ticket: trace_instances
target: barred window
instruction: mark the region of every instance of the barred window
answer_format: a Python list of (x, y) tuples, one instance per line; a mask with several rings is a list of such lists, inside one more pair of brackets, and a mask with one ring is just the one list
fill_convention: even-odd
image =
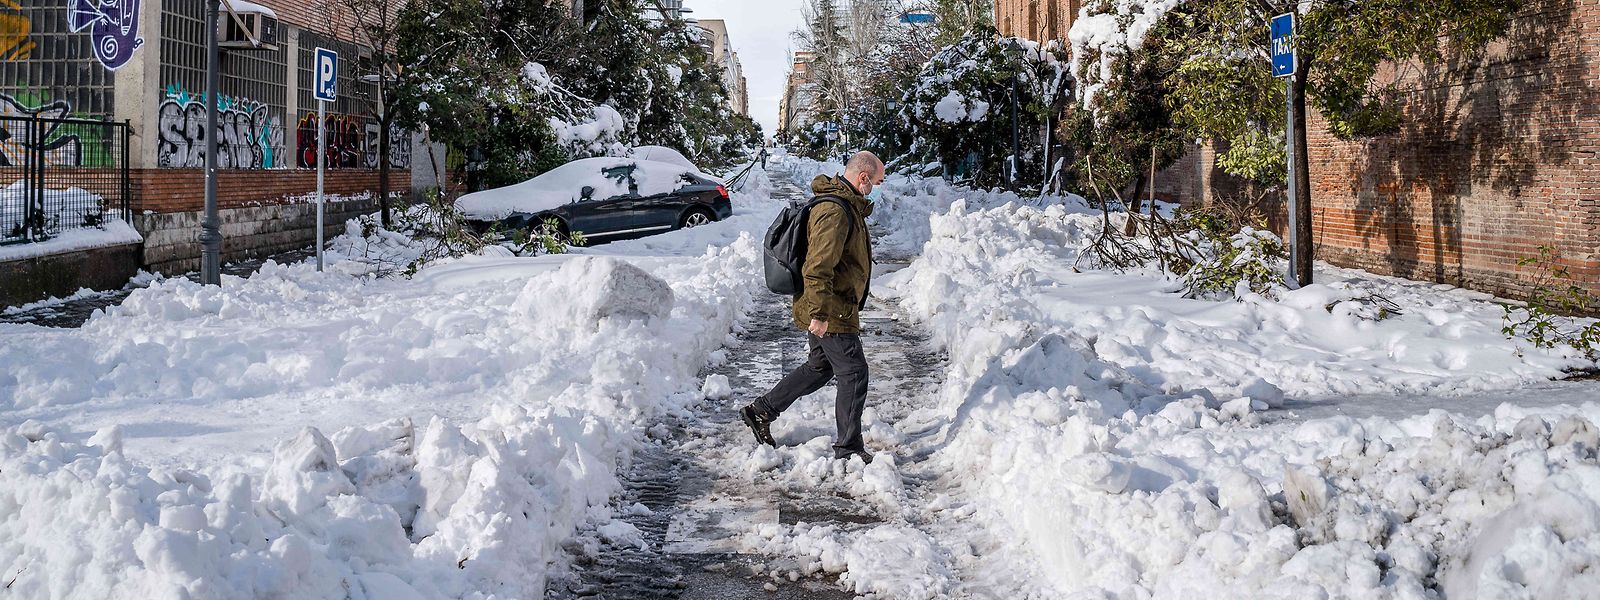
[[(61, 0), (20, 0), (14, 8), (0, 8), (0, 114), (15, 116), (73, 117), (99, 119), (113, 118), (114, 72), (106, 63), (122, 66), (114, 60), (102, 61), (91, 44), (97, 38), (87, 29), (72, 31), (68, 3)], [(127, 57), (136, 50), (130, 41), (102, 39), (102, 48)]]
[[(275, 168), (293, 166), (285, 108), (287, 81), (287, 51), (281, 46), (276, 50), (222, 50), (220, 59), (219, 166), (223, 168)], [(162, 167), (198, 167), (204, 165), (204, 96), (207, 53), (206, 0), (162, 0), (161, 82), (156, 94), (162, 99), (158, 124), (158, 161)]]

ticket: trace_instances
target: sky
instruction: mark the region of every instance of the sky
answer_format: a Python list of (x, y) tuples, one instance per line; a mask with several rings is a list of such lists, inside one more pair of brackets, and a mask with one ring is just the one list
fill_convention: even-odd
[(770, 136), (777, 130), (778, 108), (784, 89), (793, 42), (790, 34), (802, 25), (802, 0), (685, 0), (684, 6), (695, 10), (690, 16), (700, 19), (722, 19), (726, 21), (733, 48), (738, 54), (748, 86), (750, 116), (761, 124), (765, 135)]

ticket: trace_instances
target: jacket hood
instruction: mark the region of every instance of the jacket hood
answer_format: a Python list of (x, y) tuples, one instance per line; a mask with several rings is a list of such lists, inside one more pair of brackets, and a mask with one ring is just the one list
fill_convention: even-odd
[(814, 195), (831, 195), (846, 199), (859, 216), (864, 219), (873, 213), (873, 205), (851, 185), (840, 176), (819, 175), (810, 183)]

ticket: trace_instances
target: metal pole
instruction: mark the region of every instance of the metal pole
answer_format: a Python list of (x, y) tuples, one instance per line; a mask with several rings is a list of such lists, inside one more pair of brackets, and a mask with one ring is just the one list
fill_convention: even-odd
[(326, 157), (326, 122), (325, 115), (326, 101), (318, 100), (318, 138), (317, 173), (316, 228), (316, 245), (317, 271), (322, 272), (324, 264), (323, 250), (324, 240), (324, 177)]
[(1286, 196), (1288, 209), (1288, 224), (1290, 255), (1288, 280), (1296, 285), (1299, 280), (1298, 264), (1299, 258), (1298, 229), (1298, 219), (1302, 217), (1297, 214), (1297, 178), (1296, 174), (1294, 81), (1297, 75), (1286, 76), (1286, 94), (1287, 118), (1286, 122), (1287, 174)]
[(217, 113), (220, 61), (217, 26), (220, 0), (210, 0), (206, 19), (208, 55), (206, 73), (206, 89), (205, 93), (206, 115), (205, 191), (202, 230), (198, 237), (201, 244), (201, 284), (206, 285), (220, 285), (220, 255), (222, 238), (217, 210)]

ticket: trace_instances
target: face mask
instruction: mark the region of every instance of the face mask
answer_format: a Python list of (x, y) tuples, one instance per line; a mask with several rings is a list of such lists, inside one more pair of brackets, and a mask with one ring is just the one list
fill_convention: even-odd
[(875, 186), (866, 196), (867, 200), (872, 203), (876, 203), (880, 201), (882, 196), (882, 187), (881, 186)]

